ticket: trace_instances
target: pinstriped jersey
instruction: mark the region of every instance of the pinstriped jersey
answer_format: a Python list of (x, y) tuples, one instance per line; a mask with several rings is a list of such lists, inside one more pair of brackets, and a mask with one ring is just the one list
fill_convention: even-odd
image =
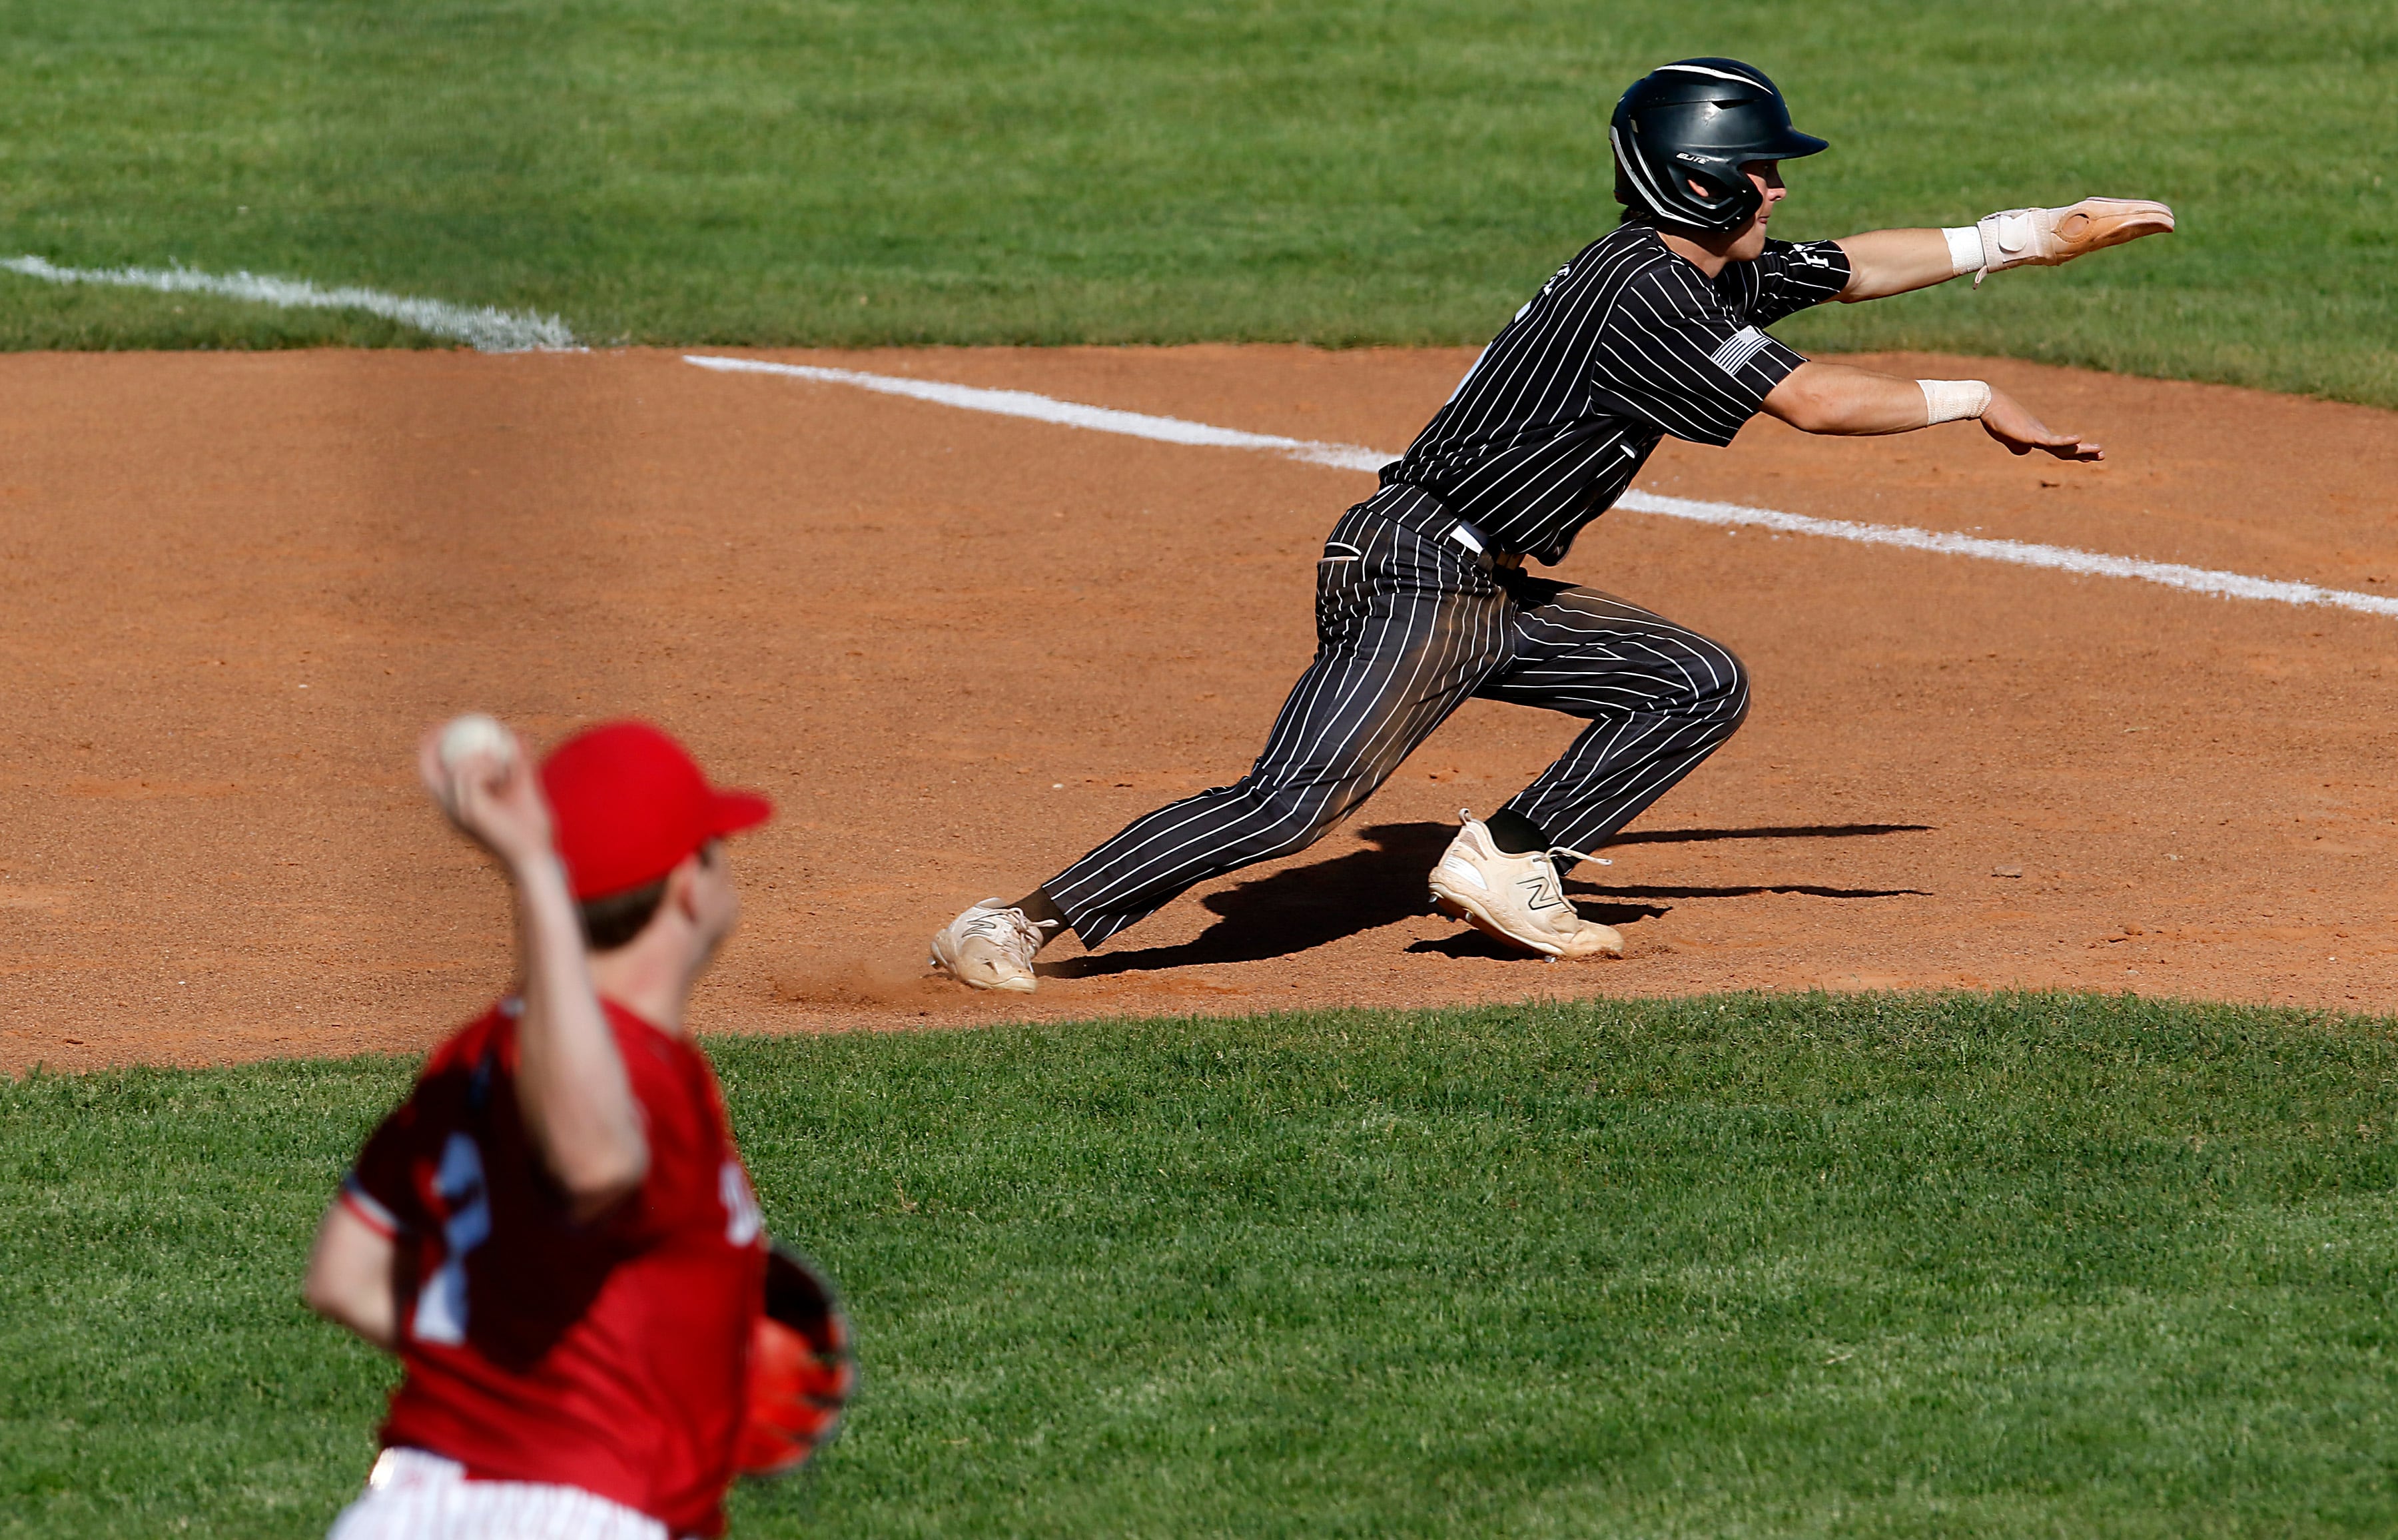
[(1850, 264), (1836, 242), (1769, 242), (1758, 261), (1729, 263), (1714, 280), (1665, 247), (1653, 228), (1627, 222), (1563, 265), (1487, 347), (1404, 457), (1381, 470), (1382, 483), (1421, 487), (1504, 550), (1553, 563), (1562, 559), (1579, 529), (1619, 499), (1663, 436), (1723, 446), (1803, 358), (1758, 328), (1836, 296), (1850, 279)]

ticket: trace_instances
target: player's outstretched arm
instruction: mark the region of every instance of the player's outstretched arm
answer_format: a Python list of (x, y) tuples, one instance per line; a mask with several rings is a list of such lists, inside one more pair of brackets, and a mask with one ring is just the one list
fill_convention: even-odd
[(1810, 360), (1790, 373), (1764, 399), (1765, 412), (1806, 433), (1838, 436), (1873, 436), (1905, 432), (1949, 421), (1977, 419), (1988, 434), (2018, 456), (2037, 449), (2064, 460), (2102, 461), (2104, 448), (2073, 433), (2050, 429), (2010, 397), (1981, 381), (1915, 381), (1851, 366)]
[(1942, 230), (1933, 228), (1875, 230), (1841, 238), (1836, 242), (1851, 263), (1851, 279), (1837, 297), (1843, 304), (1887, 297), (1943, 283), (1959, 275), (1951, 249)]
[(579, 1219), (593, 1217), (638, 1187), (647, 1173), (649, 1152), (636, 1101), (591, 977), (580, 925), (562, 866), (553, 848), (549, 812), (532, 766), (510, 738), (504, 752), (467, 752), (453, 768), (443, 763), (438, 729), (427, 734), (420, 749), (420, 769), (426, 785), (454, 823), (504, 861), (515, 887), (523, 972), (523, 1012), (518, 1026), (517, 1091), (530, 1134)]
[(2156, 201), (2091, 197), (2061, 208), (2010, 209), (1986, 216), (1974, 224), (1943, 229), (1890, 229), (1842, 237), (1837, 243), (1851, 263), (1852, 277), (1838, 298), (1845, 304), (1876, 299), (1928, 287), (1971, 272), (1977, 285), (1987, 274), (2022, 264), (2058, 265), (2076, 257), (2148, 236), (2173, 232), (2176, 221), (2170, 207)]

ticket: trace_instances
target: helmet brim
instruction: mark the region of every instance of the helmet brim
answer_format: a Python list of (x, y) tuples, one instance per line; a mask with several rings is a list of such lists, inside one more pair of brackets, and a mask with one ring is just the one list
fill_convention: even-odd
[(1821, 153), (1829, 147), (1827, 141), (1790, 128), (1785, 128), (1767, 146), (1750, 158), (1781, 160), (1800, 158)]

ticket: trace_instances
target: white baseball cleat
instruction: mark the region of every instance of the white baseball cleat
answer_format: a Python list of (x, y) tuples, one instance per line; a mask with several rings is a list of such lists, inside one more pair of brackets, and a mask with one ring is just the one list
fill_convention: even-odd
[(969, 907), (934, 938), (928, 962), (972, 989), (1031, 993), (1037, 987), (1032, 960), (1044, 939), (1044, 930), (1057, 925), (1057, 921), (1032, 922), (1022, 911), (995, 897)]
[(1429, 887), (1439, 910), (1507, 944), (1555, 959), (1576, 960), (1596, 956), (1622, 956), (1623, 939), (1614, 928), (1583, 918), (1563, 894), (1561, 880), (1549, 851), (1512, 854), (1498, 850), (1484, 824), (1461, 808), (1463, 826), (1429, 875)]

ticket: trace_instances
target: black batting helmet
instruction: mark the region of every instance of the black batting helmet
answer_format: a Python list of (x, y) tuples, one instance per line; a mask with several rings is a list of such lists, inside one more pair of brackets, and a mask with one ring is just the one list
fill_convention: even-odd
[(1664, 65), (1637, 82), (1621, 97), (1610, 120), (1610, 136), (1617, 165), (1617, 199), (1630, 209), (1645, 209), (1663, 222), (1711, 231), (1737, 230), (1759, 208), (1761, 196), (1741, 169), (1744, 163), (1809, 156), (1828, 147), (1825, 141), (1794, 130), (1782, 93), (1763, 72), (1734, 60), (1699, 57)]

